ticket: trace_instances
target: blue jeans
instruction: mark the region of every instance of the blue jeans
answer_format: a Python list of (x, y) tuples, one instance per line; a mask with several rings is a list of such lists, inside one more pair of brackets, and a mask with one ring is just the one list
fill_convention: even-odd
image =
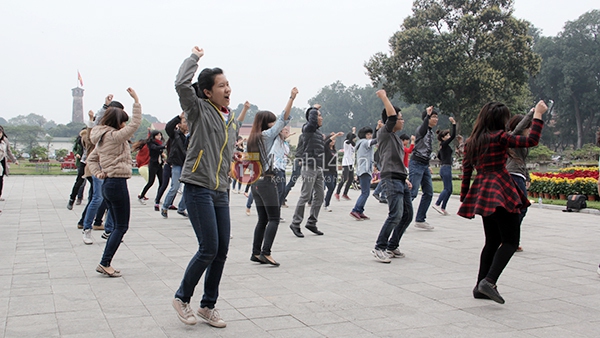
[[(520, 176), (511, 174), (511, 176), (517, 185), (521, 190), (526, 197), (527, 193), (526, 182), (524, 178)], [(525, 216), (528, 208), (522, 208), (520, 214), (520, 223), (521, 223)]]
[(372, 178), (369, 173), (365, 173), (361, 175), (360, 174), (359, 178), (361, 193), (358, 198), (352, 211), (363, 215), (365, 205), (370, 193), (370, 183)]
[[(173, 202), (177, 194), (177, 192), (180, 186), (180, 181), (179, 181), (181, 174), (182, 166), (172, 165), (171, 168), (171, 186), (164, 201), (162, 209), (168, 209)], [(182, 194), (182, 197), (179, 203), (178, 208), (179, 211), (184, 211), (186, 209), (185, 199)]]
[(301, 175), (301, 170), (302, 166), (301, 161), (297, 159), (294, 162), (292, 173), (290, 179), (285, 188), (284, 196), (284, 202), (287, 197), (287, 196), (293, 187), (295, 186), (296, 182)]
[(411, 193), (404, 181), (396, 179), (390, 179), (386, 178), (381, 180), (385, 182), (388, 204), (388, 216), (382, 227), (377, 240), (375, 248), (381, 250), (394, 250), (399, 247), (400, 239), (412, 220), (413, 212), (411, 197)]
[(415, 160), (409, 161), (409, 179), (412, 185), (411, 195), (411, 199), (415, 200), (420, 186), (422, 190), (422, 195), (415, 219), (416, 222), (424, 222), (426, 218), (426, 214), (432, 201), (433, 193), (433, 188), (431, 172), (428, 164), (421, 163)]
[(102, 186), (102, 193), (114, 222), (114, 229), (107, 241), (103, 255), (100, 263), (102, 266), (109, 267), (113, 258), (121, 243), (123, 236), (128, 231), (130, 216), (130, 198), (126, 178), (106, 178)]
[(373, 193), (376, 195), (380, 196), (380, 199), (384, 200), (386, 199), (386, 195), (385, 184), (383, 180), (381, 178), (380, 180), (376, 188), (375, 188)]
[(329, 207), (332, 196), (336, 187), (337, 179), (337, 173), (335, 174), (325, 173), (324, 176), (324, 183), (327, 190), (324, 201), (325, 203), (325, 207)]
[(246, 204), (246, 208), (250, 210), (253, 203), (254, 199), (252, 191), (252, 189), (250, 189), (247, 200)]
[(285, 198), (286, 180), (286, 174), (285, 170), (277, 170), (276, 173), (275, 181), (277, 190), (277, 194), (280, 207), (283, 203)]
[(200, 303), (200, 307), (214, 308), (219, 292), (219, 286), (228, 252), (230, 236), (230, 217), (228, 192), (217, 191), (190, 184), (186, 184), (183, 195), (189, 205), (187, 209), (190, 221), (196, 235), (199, 247), (197, 252), (189, 262), (179, 288), (174, 296), (185, 302), (189, 302), (200, 279), (206, 270), (204, 285), (204, 294)]
[(441, 206), (442, 209), (445, 210), (449, 199), (452, 194), (453, 189), (452, 180), (452, 170), (451, 165), (442, 165), (440, 169), (440, 175), (442, 179), (443, 183), (443, 189), (438, 198), (436, 205)]
[[(87, 206), (87, 209), (83, 224), (85, 229), (91, 229), (93, 221), (96, 216), (98, 211), (104, 200), (103, 195), (102, 188), (104, 180), (98, 178), (92, 175), (92, 184), (90, 190), (92, 193), (92, 197)], [(109, 209), (107, 217), (105, 224), (105, 230), (107, 233), (111, 233), (114, 227), (113, 220)]]

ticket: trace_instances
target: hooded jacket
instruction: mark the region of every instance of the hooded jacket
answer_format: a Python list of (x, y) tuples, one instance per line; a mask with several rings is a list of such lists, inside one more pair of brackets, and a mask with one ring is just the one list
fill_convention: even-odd
[(131, 122), (124, 127), (118, 130), (110, 126), (104, 125), (97, 125), (91, 130), (90, 141), (97, 146), (88, 157), (87, 164), (90, 168), (91, 173), (96, 177), (102, 172), (106, 173), (108, 178), (130, 178), (132, 174), (132, 169), (131, 148), (129, 140), (134, 134), (140, 125), (142, 117), (141, 105), (138, 103), (133, 103), (133, 114)]

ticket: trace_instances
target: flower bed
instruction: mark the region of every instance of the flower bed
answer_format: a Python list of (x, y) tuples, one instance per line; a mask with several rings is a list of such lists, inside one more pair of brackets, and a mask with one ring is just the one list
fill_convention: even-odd
[(596, 196), (598, 192), (597, 186), (599, 174), (598, 167), (572, 167), (562, 169), (557, 172), (549, 173), (540, 173), (538, 172), (530, 173), (531, 183), (529, 191), (533, 193), (544, 193), (557, 196), (562, 195), (580, 194)]

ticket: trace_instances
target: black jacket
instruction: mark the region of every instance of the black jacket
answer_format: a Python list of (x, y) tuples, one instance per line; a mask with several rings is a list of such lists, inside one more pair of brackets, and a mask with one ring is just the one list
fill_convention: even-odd
[(324, 156), (325, 148), (323, 135), (318, 124), (318, 109), (310, 109), (308, 117), (308, 122), (303, 125), (302, 130), (302, 139), (303, 137), (301, 158), (303, 159), (303, 165), (308, 165), (312, 168), (323, 168), (324, 164)]
[(177, 166), (183, 166), (186, 156), (188, 142), (188, 138), (179, 130), (175, 128), (181, 121), (180, 116), (176, 116), (166, 124), (165, 130), (169, 138), (167, 145), (167, 163)]

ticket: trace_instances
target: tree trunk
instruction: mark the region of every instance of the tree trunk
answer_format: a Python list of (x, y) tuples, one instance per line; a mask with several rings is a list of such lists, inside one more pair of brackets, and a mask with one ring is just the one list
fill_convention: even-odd
[(582, 146), (583, 131), (582, 120), (580, 110), (578, 105), (578, 101), (574, 94), (571, 95), (571, 96), (574, 102), (574, 106), (575, 114), (577, 129), (577, 144), (576, 149), (580, 149)]

